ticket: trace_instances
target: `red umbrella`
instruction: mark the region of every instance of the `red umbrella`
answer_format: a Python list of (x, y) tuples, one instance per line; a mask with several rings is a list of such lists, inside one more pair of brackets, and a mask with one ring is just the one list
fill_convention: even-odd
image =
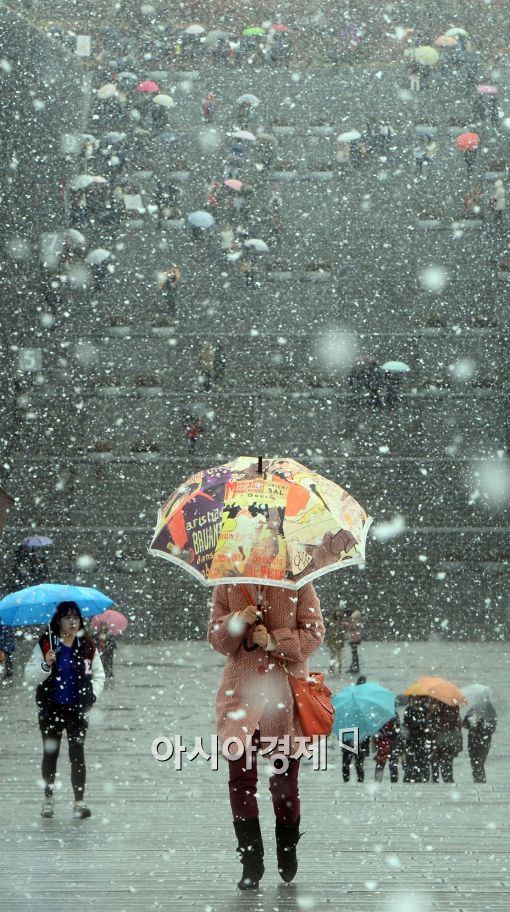
[(137, 91), (143, 93), (159, 93), (160, 89), (159, 84), (152, 80), (146, 80), (140, 82), (137, 86)]
[(271, 30), (275, 30), (283, 32), (290, 32), (291, 30), (290, 28), (285, 25), (279, 24), (274, 24), (270, 26)]
[(480, 137), (477, 133), (471, 132), (467, 132), (462, 134), (456, 139), (455, 144), (457, 149), (462, 152), (473, 151), (478, 148), (480, 141)]
[(91, 618), (90, 625), (94, 630), (98, 630), (102, 624), (106, 623), (111, 634), (116, 635), (124, 631), (128, 625), (128, 619), (118, 611), (110, 609), (109, 609)]

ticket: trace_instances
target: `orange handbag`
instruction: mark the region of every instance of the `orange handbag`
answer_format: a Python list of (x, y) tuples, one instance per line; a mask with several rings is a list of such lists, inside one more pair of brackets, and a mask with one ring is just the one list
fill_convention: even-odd
[(289, 672), (285, 665), (282, 665), (288, 676), (289, 684), (292, 690), (300, 725), (304, 736), (309, 737), (325, 735), (329, 735), (332, 730), (334, 715), (334, 709), (330, 699), (332, 692), (324, 682), (324, 674), (319, 672), (310, 672), (308, 678), (297, 678)]

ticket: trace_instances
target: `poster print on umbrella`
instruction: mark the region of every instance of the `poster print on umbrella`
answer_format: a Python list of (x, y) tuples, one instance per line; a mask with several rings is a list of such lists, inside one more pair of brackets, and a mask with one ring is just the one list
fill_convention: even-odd
[(266, 584), (296, 590), (308, 582), (337, 568), (364, 562), (366, 538), (372, 519), (355, 499), (338, 485), (295, 461), (286, 458), (239, 457), (227, 464), (198, 472), (192, 476), (172, 494), (159, 510), (157, 525), (149, 551), (184, 568), (204, 584), (212, 586), (230, 582)]

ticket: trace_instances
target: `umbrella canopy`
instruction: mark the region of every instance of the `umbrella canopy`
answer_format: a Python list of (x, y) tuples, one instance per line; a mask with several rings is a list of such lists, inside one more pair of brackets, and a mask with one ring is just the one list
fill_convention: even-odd
[(97, 97), (103, 100), (116, 96), (118, 91), (117, 85), (110, 83), (102, 86), (97, 90)]
[(78, 247), (85, 247), (87, 242), (85, 236), (81, 232), (73, 228), (69, 228), (64, 231), (64, 240), (69, 244), (74, 245)]
[(95, 630), (98, 630), (105, 622), (108, 626), (109, 632), (115, 636), (124, 631), (128, 625), (128, 619), (121, 613), (113, 609), (109, 609), (99, 614), (93, 616), (90, 622), (90, 627)]
[(467, 700), (458, 687), (453, 683), (439, 677), (421, 676), (403, 692), (408, 696), (427, 696), (451, 706), (467, 704)]
[(138, 75), (132, 72), (128, 71), (123, 71), (117, 74), (117, 82), (125, 84), (127, 86), (132, 86), (138, 83), (139, 79)]
[(458, 151), (473, 151), (477, 149), (480, 143), (480, 136), (474, 132), (466, 132), (457, 137), (455, 144)]
[(238, 139), (246, 141), (256, 141), (256, 136), (252, 132), (245, 130), (238, 130), (228, 134), (231, 136)]
[(433, 66), (439, 61), (439, 52), (432, 47), (427, 45), (424, 45), (417, 48), (414, 53), (414, 56), (417, 62), (423, 65)]
[(114, 131), (109, 131), (102, 136), (101, 139), (108, 144), (115, 144), (124, 140), (127, 136), (126, 132)]
[(483, 94), (487, 94), (498, 95), (498, 85), (482, 84), (476, 87), (478, 93)]
[(102, 248), (97, 248), (89, 252), (89, 253), (85, 258), (85, 262), (90, 265), (99, 265), (113, 255), (111, 253), (109, 250)]
[(97, 138), (93, 135), (89, 133), (80, 133), (79, 136), (81, 143), (89, 143), (94, 144), (98, 142)]
[(244, 247), (248, 247), (258, 252), (268, 252), (269, 248), (267, 244), (262, 240), (257, 238), (247, 239), (244, 243)]
[(464, 717), (471, 708), (483, 719), (493, 719), (495, 715), (491, 692), (489, 686), (478, 684), (472, 684), (461, 688), (461, 692), (468, 702), (461, 709), (461, 717)]
[(297, 590), (308, 582), (338, 568), (364, 562), (366, 538), (372, 519), (352, 496), (335, 483), (291, 459), (283, 458), (266, 459), (241, 456), (226, 464), (195, 473), (177, 489), (160, 508), (150, 553), (176, 563), (206, 585), (212, 586), (224, 583), (257, 583)]
[(153, 98), (153, 102), (158, 105), (168, 108), (171, 108), (176, 106), (174, 99), (169, 95), (161, 93), (157, 93)]
[(203, 210), (198, 210), (188, 214), (187, 221), (194, 227), (205, 229), (212, 227), (214, 225), (215, 221), (211, 214)]
[(240, 95), (237, 99), (237, 104), (245, 104), (250, 105), (255, 107), (259, 105), (261, 101), (255, 95), (248, 93)]
[(237, 191), (241, 190), (243, 186), (243, 182), (237, 179), (230, 178), (223, 181), (224, 185), (228, 187), (233, 190)]
[(144, 80), (139, 83), (136, 88), (138, 92), (143, 93), (159, 93), (160, 89), (158, 83), (152, 80)]
[(185, 135), (186, 134), (172, 131), (164, 131), (157, 136), (157, 142), (164, 144), (178, 142), (184, 138)]
[(106, 178), (96, 175), (83, 174), (72, 178), (69, 185), (71, 190), (77, 190), (86, 189), (93, 184), (107, 184)]
[(333, 731), (337, 736), (341, 729), (358, 728), (360, 741), (374, 734), (395, 715), (395, 694), (375, 682), (367, 682), (359, 685), (350, 685), (332, 697), (332, 702), (335, 709), (335, 716), (333, 724)]
[(242, 35), (248, 37), (265, 35), (265, 29), (261, 27), (248, 27), (242, 30)]
[(53, 541), (50, 537), (44, 536), (36, 536), (30, 536), (24, 539), (21, 544), (23, 548), (30, 549), (36, 549), (49, 547), (53, 545)]
[(190, 25), (184, 29), (184, 34), (194, 36), (192, 35), (198, 36), (204, 34), (206, 30), (205, 27), (200, 24), (196, 23)]
[(465, 29), (457, 27), (446, 30), (445, 35), (451, 37), (469, 37), (469, 33)]
[(283, 32), (291, 32), (291, 30), (288, 26), (281, 24), (273, 24), (270, 26), (270, 30), (278, 31)]
[(232, 33), (221, 29), (214, 29), (207, 33), (206, 39), (206, 43), (210, 45), (214, 45), (219, 43), (221, 41), (226, 39), (232, 35)]
[(46, 583), (31, 587), (9, 594), (0, 601), (0, 621), (5, 624), (16, 626), (28, 626), (48, 623), (54, 615), (57, 605), (63, 601), (73, 601), (77, 603), (83, 616), (88, 617), (101, 612), (114, 604), (113, 600), (94, 588), (71, 585), (51, 584)]
[(361, 133), (356, 130), (352, 130), (342, 133), (337, 136), (337, 142), (352, 142), (361, 139)]
[(458, 42), (455, 36), (448, 35), (440, 35), (434, 42), (434, 46), (438, 48), (443, 48), (445, 49), (458, 47)]
[(388, 361), (381, 365), (381, 369), (391, 372), (403, 373), (408, 372), (412, 369), (404, 362), (398, 361)]

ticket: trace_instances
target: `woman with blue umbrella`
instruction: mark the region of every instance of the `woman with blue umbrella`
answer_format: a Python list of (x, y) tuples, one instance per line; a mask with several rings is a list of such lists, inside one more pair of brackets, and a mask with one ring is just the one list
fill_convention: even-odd
[(370, 736), (376, 734), (395, 714), (395, 694), (375, 682), (367, 682), (366, 677), (362, 675), (355, 684), (345, 688), (331, 699), (336, 713), (333, 725), (333, 733), (338, 735), (342, 733), (342, 743), (350, 745), (354, 740), (353, 735), (348, 733), (349, 729), (358, 729), (358, 745), (351, 749), (343, 747), (343, 779), (348, 782), (350, 775), (350, 764), (354, 755), (358, 783), (364, 780), (364, 760), (369, 752)]
[(43, 741), (42, 776), (46, 788), (41, 816), (49, 818), (54, 816), (54, 783), (62, 735), (65, 729), (67, 735), (71, 768), (71, 782), (74, 794), (74, 817), (80, 819), (91, 817), (91, 811), (83, 802), (86, 777), (84, 745), (88, 722), (87, 716), (92, 706), (103, 690), (105, 677), (100, 657), (93, 640), (85, 630), (83, 617), (101, 613), (114, 602), (93, 588), (46, 584), (9, 594), (0, 603), (0, 620), (11, 625), (32, 625), (50, 622), (40, 638), (25, 669), (25, 679), (30, 683), (37, 685), (36, 698), (39, 714), (39, 725)]

